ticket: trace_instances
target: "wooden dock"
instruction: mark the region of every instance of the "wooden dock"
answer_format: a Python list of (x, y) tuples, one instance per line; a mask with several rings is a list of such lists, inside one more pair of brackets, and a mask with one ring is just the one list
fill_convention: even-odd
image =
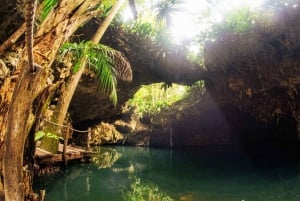
[(70, 146), (66, 146), (65, 153), (63, 153), (64, 149), (64, 145), (59, 143), (58, 152), (57, 154), (54, 154), (45, 150), (41, 149), (40, 147), (36, 147), (35, 155), (34, 159), (36, 164), (48, 164), (60, 162), (64, 162), (72, 160), (85, 160), (90, 158), (92, 153), (92, 152), (82, 148), (78, 147)]

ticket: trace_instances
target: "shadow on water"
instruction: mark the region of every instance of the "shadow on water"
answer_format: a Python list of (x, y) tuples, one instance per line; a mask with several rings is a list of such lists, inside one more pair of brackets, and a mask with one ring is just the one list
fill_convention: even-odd
[(201, 147), (178, 150), (169, 150), (135, 147), (99, 147), (95, 148), (96, 153), (91, 164), (73, 163), (66, 172), (41, 178), (36, 181), (35, 190), (46, 188), (46, 201), (52, 201), (56, 200), (63, 201), (105, 201), (140, 200), (154, 201), (163, 200), (196, 201), (235, 201), (248, 200), (255, 201), (266, 200), (271, 201), (280, 200), (291, 201), (300, 199), (300, 194), (298, 190), (300, 186), (299, 167), (299, 146), (295, 144), (284, 146), (274, 145), (255, 145)]
[(246, 153), (252, 161), (253, 164), (257, 172), (261, 172), (263, 174), (269, 174), (274, 172), (280, 175), (284, 175), (286, 177), (297, 177), (299, 173), (300, 161), (300, 143), (296, 142), (275, 142), (271, 143), (257, 144), (249, 145), (245, 146)]

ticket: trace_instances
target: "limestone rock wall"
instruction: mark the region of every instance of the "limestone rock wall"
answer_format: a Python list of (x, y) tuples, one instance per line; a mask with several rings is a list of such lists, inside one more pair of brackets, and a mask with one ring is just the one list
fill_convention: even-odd
[[(108, 122), (113, 122), (118, 131), (124, 134), (126, 143), (131, 145), (148, 146), (161, 146), (165, 147), (176, 146), (193, 146), (213, 144), (228, 144), (242, 142), (250, 142), (270, 140), (289, 140), (298, 138), (300, 130), (300, 20), (299, 7), (292, 10), (283, 10), (277, 13), (272, 22), (266, 27), (258, 26), (250, 31), (243, 33), (230, 32), (220, 34), (214, 42), (206, 41), (204, 55), (205, 71), (196, 69), (194, 65), (189, 66), (185, 76), (167, 69), (175, 63), (171, 56), (165, 60), (158, 58), (152, 62), (151, 52), (141, 49), (140, 43), (146, 45), (140, 41), (127, 47), (133, 36), (128, 36), (117, 29), (110, 35), (110, 39), (107, 35), (105, 41), (125, 54), (133, 65), (133, 82), (127, 86), (121, 84), (119, 89), (120, 105), (116, 108), (110, 107), (100, 94), (95, 93), (96, 87), (83, 81), (81, 86), (86, 87), (75, 96), (71, 111), (78, 122), (94, 122), (104, 120)], [(194, 94), (195, 98), (174, 105), (170, 111), (164, 111), (157, 116), (144, 118), (134, 117), (134, 110), (129, 119), (123, 118), (126, 113), (122, 113), (121, 105), (127, 101), (141, 85), (163, 81), (170, 82), (191, 83), (199, 78), (205, 81), (206, 94)], [(180, 69), (186, 69), (181, 64)], [(80, 99), (84, 99), (83, 105)]]
[(297, 122), (300, 129), (300, 98), (299, 94), (300, 86), (300, 45), (299, 40), (300, 36), (299, 9), (290, 9), (277, 13), (269, 27), (258, 27), (250, 32), (241, 34), (231, 33), (223, 34), (214, 42), (209, 42), (206, 44), (205, 59), (207, 69), (210, 76), (206, 83), (207, 88), (214, 100), (220, 103), (225, 102), (235, 105), (242, 110), (248, 113), (258, 121), (269, 123), (272, 119), (292, 118)]
[(116, 130), (114, 126), (110, 124), (101, 122), (101, 123), (93, 127), (92, 126), (91, 139), (91, 144), (94, 145), (113, 144), (119, 143), (123, 141), (124, 138), (122, 134)]

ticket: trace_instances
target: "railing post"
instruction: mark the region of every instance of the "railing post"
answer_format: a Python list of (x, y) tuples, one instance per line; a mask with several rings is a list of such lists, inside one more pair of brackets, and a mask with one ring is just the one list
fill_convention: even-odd
[(66, 127), (66, 131), (64, 135), (64, 140), (63, 153), (63, 157), (64, 167), (67, 168), (67, 162), (66, 153), (68, 141), (70, 131), (70, 127), (68, 127), (70, 126)]
[(90, 148), (91, 134), (91, 129), (89, 126), (87, 136), (87, 142), (86, 147), (88, 151)]

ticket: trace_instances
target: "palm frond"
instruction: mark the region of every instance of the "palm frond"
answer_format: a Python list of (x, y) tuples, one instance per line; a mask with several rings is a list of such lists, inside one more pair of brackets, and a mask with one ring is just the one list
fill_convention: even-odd
[(98, 80), (99, 85), (99, 89), (104, 93), (109, 95), (109, 97), (116, 106), (117, 100), (117, 90), (116, 92), (117, 82), (116, 78), (114, 75), (111, 61), (109, 59), (101, 58), (96, 58), (94, 57), (91, 61), (90, 59), (90, 63), (92, 63), (93, 70), (95, 71), (97, 80)]
[(79, 43), (64, 43), (60, 49), (60, 58), (63, 58), (67, 56), (67, 55), (72, 57), (72, 63), (74, 64), (73, 71), (75, 74), (79, 70), (81, 66), (82, 60), (87, 58), (91, 56), (89, 51), (92, 46), (92, 43), (90, 42), (83, 41)]
[[(113, 49), (108, 46), (101, 44), (96, 44), (98, 45), (94, 45), (93, 48), (96, 51), (96, 55), (99, 55), (99, 52), (101, 52), (101, 57), (104, 56), (102, 59), (104, 59), (108, 60), (111, 62), (111, 66), (113, 74), (117, 77), (116, 78), (121, 80), (124, 81), (130, 82), (132, 79), (132, 73), (131, 66), (128, 60), (125, 56), (124, 54), (119, 51)], [(102, 58), (99, 58), (97, 59), (101, 59)]]
[(124, 55), (124, 54), (118, 51), (115, 51), (114, 54), (114, 58), (113, 62), (114, 64), (113, 68), (115, 69), (115, 73), (117, 78), (123, 81), (129, 82), (132, 81), (132, 71), (131, 66), (128, 60)]
[(131, 66), (129, 62), (125, 56), (120, 52), (102, 44), (94, 44), (90, 42), (82, 42), (80, 43), (65, 43), (60, 50), (61, 57), (66, 57), (67, 55), (71, 55), (73, 59), (71, 60), (74, 64), (73, 71), (77, 72), (82, 65), (82, 61), (86, 59), (88, 64), (95, 73), (99, 84), (99, 89), (106, 94), (108, 94), (110, 98), (115, 105), (117, 102), (117, 89), (116, 91), (117, 83), (117, 79), (128, 82), (132, 80), (132, 73)]
[(171, 21), (172, 15), (173, 15), (177, 12), (180, 11), (180, 6), (182, 5), (183, 1), (181, 0), (165, 0), (158, 3), (154, 6), (155, 16), (157, 20), (157, 24), (159, 28), (160, 27), (165, 26), (170, 27), (172, 23)]

